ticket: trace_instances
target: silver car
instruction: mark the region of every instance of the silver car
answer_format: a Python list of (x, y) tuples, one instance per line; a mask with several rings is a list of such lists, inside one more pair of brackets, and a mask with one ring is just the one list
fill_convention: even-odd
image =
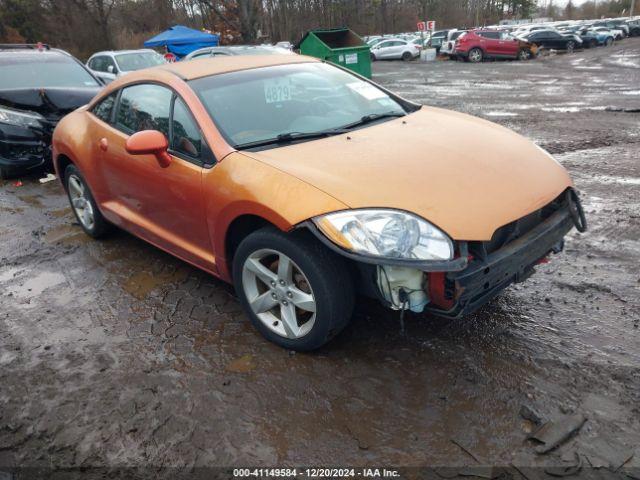
[(183, 61), (186, 61), (198, 58), (202, 58), (220, 56), (249, 55), (293, 55), (294, 53), (290, 50), (274, 46), (262, 45), (260, 46), (241, 46), (207, 47), (196, 50), (184, 57)]
[(417, 58), (420, 54), (420, 46), (399, 38), (393, 38), (391, 39), (387, 39), (371, 46), (371, 59), (375, 61), (378, 60), (388, 60), (401, 59), (407, 61)]
[(88, 60), (86, 65), (96, 77), (100, 78), (105, 84), (109, 83), (119, 76), (134, 71), (159, 65), (166, 63), (165, 58), (153, 50), (149, 49), (135, 50), (104, 51), (93, 54)]

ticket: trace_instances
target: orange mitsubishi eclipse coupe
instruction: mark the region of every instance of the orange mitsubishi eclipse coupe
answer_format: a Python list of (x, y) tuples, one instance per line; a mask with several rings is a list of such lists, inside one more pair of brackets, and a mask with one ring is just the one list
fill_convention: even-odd
[[(526, 139), (498, 125), (455, 112), (414, 104), (347, 70), (303, 56), (237, 56), (164, 65), (126, 75), (110, 84), (89, 104), (63, 118), (53, 135), (54, 163), (79, 223), (88, 235), (100, 238), (113, 224), (234, 285), (248, 318), (267, 339), (292, 350), (312, 350), (326, 343), (349, 322), (357, 292), (378, 299), (391, 308), (459, 317), (475, 310), (512, 283), (525, 280), (550, 253), (562, 250), (564, 237), (573, 226), (585, 230), (584, 213), (567, 172), (550, 155)], [(450, 131), (463, 141), (451, 142)]]

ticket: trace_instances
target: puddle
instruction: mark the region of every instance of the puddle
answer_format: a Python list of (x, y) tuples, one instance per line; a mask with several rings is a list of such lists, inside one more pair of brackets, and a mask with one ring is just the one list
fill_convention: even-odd
[(491, 111), (493, 112), (489, 112), (485, 113), (486, 116), (493, 117), (517, 117), (518, 115), (517, 113), (509, 112)]
[(31, 206), (38, 207), (42, 207), (44, 206), (41, 200), (43, 197), (40, 195), (18, 195), (18, 198)]
[(248, 354), (247, 354), (232, 361), (226, 365), (225, 369), (230, 372), (235, 373), (248, 373), (255, 369), (255, 365), (253, 361), (253, 356)]
[(49, 212), (49, 215), (55, 218), (59, 218), (66, 217), (66, 216), (73, 217), (73, 214), (69, 207), (68, 207), (60, 209)]
[(34, 277), (30, 278), (22, 286), (17, 286), (9, 287), (8, 291), (17, 297), (22, 298), (29, 298), (40, 295), (42, 293), (47, 289), (61, 284), (65, 282), (65, 278), (63, 274), (55, 272), (41, 272)]
[(60, 225), (47, 231), (44, 238), (47, 243), (56, 243), (60, 242), (64, 245), (75, 245), (89, 242), (90, 238), (85, 234), (79, 226), (67, 225)]
[(163, 286), (174, 284), (185, 279), (187, 275), (186, 269), (179, 269), (173, 272), (165, 272), (155, 273), (144, 271), (136, 272), (125, 281), (123, 285), (123, 289), (132, 296), (140, 300), (144, 299), (154, 290)]

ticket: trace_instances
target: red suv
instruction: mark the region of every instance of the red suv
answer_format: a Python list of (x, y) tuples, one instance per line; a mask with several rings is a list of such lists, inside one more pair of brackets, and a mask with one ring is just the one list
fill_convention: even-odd
[(485, 58), (507, 58), (525, 60), (532, 58), (535, 54), (534, 47), (528, 42), (512, 37), (508, 33), (495, 30), (474, 30), (462, 35), (457, 39), (454, 52), (457, 57), (476, 63), (480, 62)]

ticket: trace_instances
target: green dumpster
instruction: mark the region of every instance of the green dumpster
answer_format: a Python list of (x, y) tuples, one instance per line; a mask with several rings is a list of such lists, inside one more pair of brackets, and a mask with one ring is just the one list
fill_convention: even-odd
[(371, 67), (370, 48), (360, 37), (348, 28), (336, 28), (334, 29), (322, 29), (309, 31), (297, 45), (301, 54), (316, 57), (340, 65), (368, 78), (371, 78)]

